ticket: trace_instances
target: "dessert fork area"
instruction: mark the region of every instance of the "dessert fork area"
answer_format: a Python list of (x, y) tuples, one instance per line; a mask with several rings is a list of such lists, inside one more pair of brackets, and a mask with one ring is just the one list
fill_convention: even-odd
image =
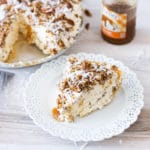
[(137, 26), (136, 35), (134, 39), (131, 43), (124, 45), (119, 46), (110, 44), (106, 42), (101, 38), (100, 31), (100, 1), (98, 0), (93, 1), (89, 0), (83, 0), (83, 4), (84, 8), (88, 9), (92, 13), (92, 17), (85, 16), (85, 24), (89, 22), (89, 29), (84, 29), (77, 41), (69, 50), (65, 52), (66, 55), (79, 52), (100, 54), (108, 56), (113, 58), (122, 62), (137, 74), (137, 76), (144, 88), (144, 106), (140, 114), (136, 123), (135, 123), (123, 133), (117, 136), (102, 141), (90, 142), (75, 142), (55, 137), (44, 131), (39, 127), (33, 123), (33, 121), (26, 112), (24, 108), (24, 99), (23, 101), (24, 93), (24, 89), (27, 82), (31, 74), (41, 67), (41, 65), (36, 66), (27, 68), (17, 69), (10, 69), (9, 71), (15, 73), (15, 76), (8, 82), (3, 91), (0, 91), (0, 150), (57, 150), (75, 150), (79, 149), (84, 150), (121, 150), (119, 149), (128, 150), (136, 150), (140, 149), (145, 150), (150, 150), (150, 99), (149, 101), (150, 93), (150, 82), (149, 78), (150, 74), (150, 21), (148, 17), (150, 13), (150, 8), (149, 10), (150, 2), (149, 0), (138, 1), (137, 18)]

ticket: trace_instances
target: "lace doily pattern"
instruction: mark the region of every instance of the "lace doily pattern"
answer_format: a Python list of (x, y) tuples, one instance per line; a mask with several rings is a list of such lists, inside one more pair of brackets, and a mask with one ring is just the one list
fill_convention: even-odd
[[(42, 102), (44, 101), (38, 97), (46, 92), (50, 89), (45, 90), (48, 87), (44, 83), (48, 84), (48, 80), (51, 76), (50, 75), (53, 71), (53, 76), (54, 76), (62, 72), (66, 62), (67, 56), (62, 56), (48, 63), (44, 64), (41, 68), (31, 75), (30, 79), (25, 89), (25, 106), (26, 110), (35, 123), (39, 126), (44, 130), (48, 132), (52, 135), (61, 137), (62, 138), (71, 140), (76, 141), (99, 141), (110, 138), (121, 133), (137, 120), (138, 115), (139, 115), (144, 104), (143, 99), (143, 88), (140, 82), (137, 78), (136, 74), (123, 64), (120, 62), (102, 55), (89, 54), (83, 53), (79, 53), (68, 56), (74, 56), (83, 60), (88, 59), (98, 61), (103, 61), (118, 66), (123, 72), (123, 82), (122, 87), (124, 102), (121, 107), (119, 103), (110, 107), (120, 107), (116, 115), (110, 116), (111, 120), (107, 121), (104, 125), (101, 125), (99, 121), (104, 121), (100, 119), (107, 117), (105, 116), (100, 118), (99, 115), (102, 111), (98, 111), (99, 114), (92, 114), (89, 116), (96, 115), (92, 119), (87, 117), (84, 123), (84, 119), (80, 119), (80, 123), (61, 123), (54, 120), (51, 115), (48, 105), (49, 102)], [(92, 121), (93, 125), (90, 125)], [(44, 91), (43, 93), (42, 89), (46, 91)], [(112, 103), (116, 102), (114, 100)], [(115, 110), (116, 108), (111, 109)]]

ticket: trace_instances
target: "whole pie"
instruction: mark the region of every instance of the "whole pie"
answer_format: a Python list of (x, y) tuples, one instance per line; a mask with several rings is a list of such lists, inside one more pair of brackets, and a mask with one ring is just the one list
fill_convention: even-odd
[(52, 113), (54, 118), (59, 121), (63, 121), (72, 122), (74, 121), (76, 117), (83, 117), (87, 115), (96, 110), (101, 109), (106, 105), (110, 103), (117, 92), (120, 89), (122, 81), (122, 72), (117, 66), (108, 64), (104, 62), (100, 62), (88, 60), (81, 60), (75, 57), (71, 57), (68, 61), (66, 66), (62, 80), (58, 83), (59, 88), (59, 92), (56, 103), (57, 103), (55, 108), (53, 108)]
[(6, 61), (13, 48), (14, 43), (18, 40), (19, 33), (21, 33), (29, 44), (35, 44), (44, 54), (49, 55), (54, 55), (67, 48), (74, 42), (76, 37), (81, 30), (82, 20), (82, 13), (81, 4), (80, 0), (0, 0), (0, 61)]

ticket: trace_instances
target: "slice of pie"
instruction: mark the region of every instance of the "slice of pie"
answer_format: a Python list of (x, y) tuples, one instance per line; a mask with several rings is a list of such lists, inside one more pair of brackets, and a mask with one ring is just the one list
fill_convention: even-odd
[(114, 65), (110, 65), (106, 63), (87, 60), (80, 60), (75, 57), (70, 57), (67, 63), (67, 66), (64, 72), (63, 79), (58, 83), (60, 93), (59, 94), (57, 100), (57, 105), (52, 111), (53, 116), (56, 120), (60, 121), (73, 122), (77, 116), (82, 117), (83, 117), (99, 109), (101, 109), (106, 105), (110, 103), (118, 90), (120, 89), (122, 80), (122, 73), (118, 67)]

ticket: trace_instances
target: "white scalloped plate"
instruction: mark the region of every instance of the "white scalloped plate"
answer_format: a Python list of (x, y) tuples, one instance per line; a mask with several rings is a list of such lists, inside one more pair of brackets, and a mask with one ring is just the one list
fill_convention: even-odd
[(104, 56), (91, 54), (80, 53), (75, 55), (77, 57), (81, 59), (87, 59), (99, 61), (104, 61), (110, 64), (114, 64), (118, 66), (123, 72), (124, 79), (123, 80), (122, 88), (116, 96), (111, 104), (107, 106), (103, 109), (95, 112), (86, 117), (77, 120), (73, 123), (64, 123), (58, 122), (54, 120), (51, 114), (51, 110), (55, 103), (56, 98), (57, 94), (57, 87), (56, 85), (58, 81), (62, 76), (62, 71), (65, 66), (66, 60), (68, 56), (62, 56), (57, 59), (45, 64), (37, 71), (31, 76), (29, 81), (25, 90), (25, 107), (28, 113), (35, 123), (39, 126), (44, 130), (50, 133), (51, 135), (58, 136), (65, 139), (69, 139), (75, 141), (98, 141), (110, 138), (121, 133), (137, 120), (138, 115), (139, 115), (144, 103), (143, 102), (143, 88), (137, 78), (135, 73), (131, 71), (128, 67), (125, 66), (120, 62)]

